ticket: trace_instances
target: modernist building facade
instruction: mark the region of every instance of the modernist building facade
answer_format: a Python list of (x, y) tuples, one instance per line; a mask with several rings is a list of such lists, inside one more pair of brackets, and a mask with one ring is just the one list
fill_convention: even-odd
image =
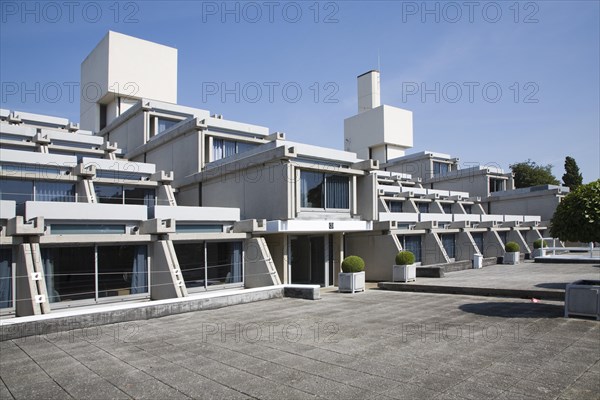
[(0, 304), (4, 312), (22, 315), (45, 313), (65, 307), (114, 301), (159, 299), (188, 296), (192, 292), (226, 288), (245, 288), (286, 283), (306, 283), (335, 286), (342, 258), (350, 253), (362, 256), (367, 262), (367, 280), (389, 280), (395, 254), (404, 248), (413, 251), (422, 266), (471, 259), (475, 253), (488, 257), (502, 257), (506, 241), (516, 241), (527, 254), (533, 241), (541, 237), (545, 226), (539, 216), (487, 212), (485, 199), (495, 178), (511, 188), (512, 176), (491, 168), (474, 168), (470, 173), (486, 182), (480, 186), (475, 179), (445, 186), (438, 178), (460, 172), (456, 160), (439, 153), (424, 152), (406, 156), (404, 152), (412, 147), (412, 112), (380, 104), (379, 73), (373, 70), (358, 77), (359, 113), (345, 121), (344, 151), (289, 141), (283, 133), (270, 131), (266, 127), (231, 121), (205, 110), (177, 105), (177, 50), (110, 31), (82, 64), (82, 87), (94, 82), (102, 92), (93, 98), (81, 97), (81, 126), (63, 119), (2, 110), (0, 126), (1, 222)]

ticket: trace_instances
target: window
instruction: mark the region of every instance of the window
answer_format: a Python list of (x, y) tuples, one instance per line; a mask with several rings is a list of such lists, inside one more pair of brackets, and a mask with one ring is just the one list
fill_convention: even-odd
[(388, 201), (387, 204), (390, 211), (391, 212), (399, 212), (399, 213), (403, 212), (403, 207), (402, 202), (398, 201)]
[(169, 129), (181, 121), (177, 120), (173, 120), (159, 117), (158, 119), (157, 117), (157, 131), (156, 135), (160, 134), (165, 131)]
[(17, 205), (25, 203), (27, 201), (33, 201), (33, 181), (24, 181), (7, 179), (7, 180), (2, 179), (0, 182), (0, 200), (11, 200), (15, 201)]
[(449, 164), (441, 162), (434, 161), (433, 164), (433, 175), (436, 176), (442, 176), (448, 174), (449, 168)]
[(35, 182), (35, 200), (38, 201), (61, 202), (76, 202), (75, 192), (76, 194), (75, 184), (71, 183), (49, 182)]
[(130, 187), (125, 187), (118, 185), (94, 185), (96, 195), (98, 203), (115, 204), (129, 204), (150, 206), (155, 204), (155, 189)]
[(452, 214), (452, 204), (448, 203), (442, 203), (441, 205), (443, 210), (445, 214)]
[(12, 200), (16, 201), (17, 205), (25, 203), (27, 201), (41, 201), (64, 202), (76, 202), (76, 192), (74, 183), (51, 182), (45, 181), (11, 180), (6, 180), (2, 179), (0, 187), (0, 200)]
[(205, 289), (209, 286), (215, 286), (234, 283), (242, 283), (242, 242), (197, 242), (195, 243), (174, 243), (174, 247), (180, 268), (187, 288), (189, 289), (198, 288)]
[(13, 307), (13, 293), (14, 281), (12, 271), (12, 249), (8, 248), (0, 249), (0, 309)]
[(421, 202), (417, 203), (418, 207), (419, 213), (429, 213), (429, 203), (428, 203)]
[(403, 236), (399, 237), (402, 244), (404, 250), (410, 251), (414, 254), (415, 258), (415, 262), (422, 262), (421, 243), (421, 236), (417, 235), (411, 235), (409, 236)]
[(490, 193), (500, 191), (504, 191), (505, 189), (505, 180), (501, 179), (494, 178), (490, 178), (489, 181), (489, 185)]
[(42, 259), (49, 301), (55, 303), (89, 299), (95, 299), (97, 302), (98, 298), (148, 293), (147, 247), (143, 245), (123, 245), (121, 246), (95, 246), (42, 248)]
[(441, 234), (440, 237), (443, 246), (449, 258), (455, 258), (455, 234)]
[(349, 209), (349, 178), (346, 176), (327, 174), (309, 171), (301, 171), (301, 183), (301, 207), (306, 208)]
[(466, 213), (468, 214), (472, 214), (472, 205), (470, 204), (463, 204), (463, 207)]
[(241, 153), (248, 151), (257, 146), (257, 144), (252, 143), (235, 141), (222, 139), (213, 138), (213, 161), (223, 159), (232, 156), (236, 154)]

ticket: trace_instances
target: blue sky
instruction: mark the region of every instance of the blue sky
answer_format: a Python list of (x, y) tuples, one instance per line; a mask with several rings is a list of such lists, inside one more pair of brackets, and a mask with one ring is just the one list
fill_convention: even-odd
[[(343, 119), (356, 114), (356, 76), (371, 69), (381, 69), (382, 103), (414, 111), (414, 147), (410, 152), (429, 150), (447, 153), (460, 158), (462, 165), (487, 164), (508, 169), (509, 164), (530, 159), (542, 164), (554, 164), (553, 174), (561, 179), (565, 155), (575, 156), (586, 182), (600, 178), (600, 1), (414, 2), (410, 1), (184, 2), (137, 1), (133, 2), (19, 2), (2, 1), (0, 36), (0, 72), (2, 108), (62, 116), (79, 121), (79, 96), (70, 97), (68, 87), (79, 80), (79, 64), (109, 29), (179, 48), (178, 103), (222, 114), (228, 119), (268, 126), (271, 131), (284, 131), (290, 140), (338, 148), (343, 147)], [(223, 96), (222, 88), (233, 91)], [(207, 90), (218, 87), (217, 94)]]

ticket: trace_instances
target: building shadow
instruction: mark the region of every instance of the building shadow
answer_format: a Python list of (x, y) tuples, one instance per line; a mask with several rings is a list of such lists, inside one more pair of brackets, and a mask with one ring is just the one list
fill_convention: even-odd
[(550, 283), (544, 283), (536, 284), (535, 286), (537, 287), (551, 289), (560, 289), (565, 290), (568, 283), (557, 282), (554, 282)]
[(472, 303), (461, 305), (459, 309), (466, 312), (484, 316), (511, 318), (556, 318), (563, 317), (564, 313), (564, 305), (548, 304), (542, 302), (536, 303), (529, 301), (516, 303), (508, 302), (490, 302)]

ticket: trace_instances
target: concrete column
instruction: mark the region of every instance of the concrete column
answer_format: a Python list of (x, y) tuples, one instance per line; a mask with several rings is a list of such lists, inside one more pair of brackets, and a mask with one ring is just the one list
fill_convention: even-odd
[(18, 317), (23, 316), (38, 315), (45, 314), (50, 312), (50, 306), (48, 300), (46, 284), (41, 257), (41, 252), (38, 243), (26, 243), (18, 245), (18, 250), (16, 268), (16, 297), (15, 312)]
[(288, 256), (287, 235), (283, 234), (265, 235), (265, 241), (270, 253), (276, 270), (280, 280), (283, 284), (289, 283), (288, 268)]

